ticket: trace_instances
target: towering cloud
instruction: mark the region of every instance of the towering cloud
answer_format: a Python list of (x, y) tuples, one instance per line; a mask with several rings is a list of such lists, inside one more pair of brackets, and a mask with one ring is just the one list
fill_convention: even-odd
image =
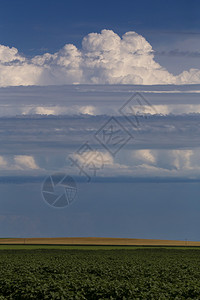
[(156, 84), (183, 84), (200, 83), (200, 70), (196, 69), (192, 69), (184, 72), (177, 76), (170, 73), (156, 62), (155, 63), (153, 50), (150, 44), (140, 35), (132, 31), (124, 34), (121, 38), (111, 30), (102, 30), (100, 34), (92, 33), (83, 38), (81, 49), (77, 49), (77, 47), (71, 44), (67, 44), (60, 50), (53, 54), (47, 53), (29, 59), (19, 54), (16, 48), (11, 48), (1, 45), (0, 48), (0, 86), (36, 85), (69, 84), (77, 83), (86, 84), (145, 84), (149, 85)]

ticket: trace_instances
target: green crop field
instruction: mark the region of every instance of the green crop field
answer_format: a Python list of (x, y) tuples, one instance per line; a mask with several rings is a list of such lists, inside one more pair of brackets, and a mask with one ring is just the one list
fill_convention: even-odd
[(2, 249), (0, 252), (0, 299), (92, 299), (196, 299), (200, 299), (200, 250), (187, 248), (150, 248), (118, 249), (110, 247), (110, 251), (105, 250), (99, 246), (97, 252), (87, 247), (84, 252), (80, 248), (72, 249), (51, 248), (41, 249), (28, 248), (22, 250), (13, 248), (9, 246), (11, 250)]
[(106, 245), (58, 245), (60, 244), (52, 245), (37, 245), (19, 244), (21, 245), (13, 244), (0, 244), (0, 250), (37, 250), (44, 249), (48, 250), (52, 249), (71, 250), (118, 250), (126, 250), (147, 249), (157, 249), (155, 248), (164, 249), (176, 249), (187, 250), (191, 249), (200, 250), (200, 247), (194, 246), (195, 247), (189, 246), (132, 246)]

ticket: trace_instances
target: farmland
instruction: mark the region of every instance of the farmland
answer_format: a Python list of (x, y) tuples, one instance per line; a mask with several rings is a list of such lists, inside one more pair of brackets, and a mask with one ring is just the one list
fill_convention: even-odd
[(106, 250), (99, 246), (98, 251), (89, 246), (85, 246), (84, 251), (78, 247), (71, 249), (67, 246), (64, 248), (53, 248), (35, 249), (25, 245), (24, 249), (15, 249), (10, 246), (10, 250), (2, 248), (0, 252), (0, 299), (200, 299), (200, 249), (184, 248), (166, 248), (154, 247), (148, 248), (136, 247), (135, 249), (127, 248), (113, 248), (111, 247)]
[(148, 239), (123, 238), (116, 238), (94, 237), (59, 237), (57, 238), (0, 238), (0, 244), (31, 245), (99, 245), (103, 245), (134, 246), (196, 246), (200, 246), (200, 241), (192, 241), (170, 240)]

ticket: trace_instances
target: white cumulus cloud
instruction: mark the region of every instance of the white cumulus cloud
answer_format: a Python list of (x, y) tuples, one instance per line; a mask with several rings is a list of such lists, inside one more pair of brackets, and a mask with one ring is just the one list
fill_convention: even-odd
[(148, 85), (157, 84), (185, 84), (200, 83), (200, 70), (196, 69), (185, 71), (179, 75), (175, 76), (169, 72), (154, 60), (154, 51), (148, 41), (142, 36), (133, 31), (127, 32), (121, 37), (111, 30), (102, 30), (101, 33), (91, 33), (84, 37), (82, 43), (82, 48), (78, 49), (74, 44), (67, 44), (57, 52), (52, 54), (48, 53), (36, 56), (30, 59), (21, 55), (16, 48), (0, 45), (0, 86), (37, 85), (86, 84), (144, 84)]

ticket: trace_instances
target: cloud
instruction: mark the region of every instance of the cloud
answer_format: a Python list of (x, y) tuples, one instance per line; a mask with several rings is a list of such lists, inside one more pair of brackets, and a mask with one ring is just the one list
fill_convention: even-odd
[(7, 163), (4, 157), (2, 156), (0, 156), (0, 169), (7, 167)]
[(23, 169), (21, 170), (28, 169), (36, 169), (40, 168), (36, 165), (34, 158), (32, 156), (24, 155), (16, 155), (14, 158), (14, 160), (16, 164), (16, 168)]
[(43, 72), (43, 69), (39, 67), (32, 64), (27, 63), (26, 61), (21, 63), (13, 61), (9, 64), (0, 64), (0, 87), (11, 86), (16, 86), (25, 85), (23, 86), (32, 85), (41, 85), (40, 77)]
[(0, 45), (0, 60), (1, 64), (3, 63), (7, 63), (15, 61), (22, 61), (20, 62), (25, 61), (25, 58), (20, 55), (19, 54), (17, 49), (13, 47), (11, 48), (8, 47), (3, 45)]
[(133, 152), (133, 157), (136, 161), (136, 159), (142, 162), (142, 163), (146, 162), (144, 163), (155, 163), (156, 161), (154, 156), (151, 150), (149, 149), (141, 149), (143, 150), (138, 150)]
[(140, 150), (136, 150), (132, 152), (131, 158), (130, 163), (131, 161), (132, 166), (139, 167), (144, 172), (145, 169), (150, 169), (155, 171), (159, 171), (161, 173), (167, 174), (168, 171), (168, 175), (172, 174), (176, 174), (183, 175), (183, 172), (194, 172), (199, 171), (200, 167), (199, 160), (199, 150), (192, 150), (180, 149), (166, 150), (162, 149), (158, 150), (148, 149), (142, 149)]
[(177, 77), (177, 81), (176, 79), (177, 84), (198, 84), (200, 81), (200, 70), (198, 69), (191, 69), (188, 71), (184, 71), (179, 75)]
[[(41, 115), (73, 115), (78, 114), (95, 115), (98, 113), (97, 108), (96, 110), (95, 106), (90, 105), (86, 105), (82, 106), (74, 105), (70, 107), (64, 106), (37, 106), (33, 107), (30, 105), (26, 106), (20, 108), (18, 108), (18, 115), (22, 114), (23, 115), (32, 115), (36, 114)], [(8, 113), (12, 114), (12, 107), (10, 107), (10, 112)], [(16, 115), (16, 109), (14, 109), (15, 113)], [(7, 106), (7, 110), (8, 112), (8, 108)], [(1, 117), (1, 113), (0, 115)]]
[(79, 152), (81, 153), (74, 153), (72, 156), (72, 158), (76, 160), (82, 165), (86, 165), (92, 167), (92, 165), (96, 165), (94, 166), (101, 170), (105, 165), (113, 165), (114, 163), (113, 158), (110, 154), (106, 152), (89, 150), (85, 150), (84, 152), (82, 151)]
[(4, 170), (5, 171), (13, 171), (18, 170), (22, 171), (33, 170), (38, 170), (40, 169), (37, 165), (33, 156), (25, 155), (16, 155), (13, 157), (8, 157), (0, 156), (0, 171)]
[[(185, 178), (191, 178), (195, 179), (199, 178), (200, 162), (199, 148), (197, 149), (192, 149), (188, 150), (184, 149), (172, 149), (168, 150), (162, 149), (154, 149), (126, 150), (126, 157), (119, 160), (117, 159), (113, 160), (111, 156), (104, 154), (101, 152), (104, 163), (104, 167), (103, 169), (96, 163), (100, 161), (99, 160), (95, 162), (95, 167), (97, 167), (97, 175), (101, 177), (105, 177), (128, 176), (132, 178), (139, 177), (144, 177), (148, 178), (157, 176), (162, 177)], [(74, 159), (78, 160), (79, 164), (83, 166), (85, 162), (85, 156), (74, 155)], [(72, 174), (78, 174), (79, 170), (75, 167), (70, 170)], [(86, 172), (90, 171), (90, 168), (84, 168)], [(90, 158), (94, 153), (87, 153)]]
[[(78, 154), (77, 152), (71, 153), (67, 151), (63, 152), (56, 156), (56, 154), (30, 155), (18, 155), (0, 156), (0, 173), (1, 177), (6, 175), (19, 176), (29, 175), (40, 176), (45, 175), (57, 172), (67, 173), (73, 176), (85, 176), (84, 173), (79, 172), (82, 170), (91, 176), (103, 177), (114, 177), (127, 176), (131, 178), (141, 177), (150, 178), (158, 176), (163, 177), (183, 178), (187, 179), (191, 178), (196, 179), (200, 179), (200, 153), (199, 148), (195, 148), (191, 149), (141, 149), (137, 150), (127, 149), (121, 154), (121, 158), (119, 157), (114, 158), (107, 152), (99, 150), (95, 151), (89, 151)], [(73, 164), (69, 158), (70, 156), (77, 164)], [(23, 180), (27, 181), (26, 176)], [(66, 152), (69, 154), (66, 156)]]
[(185, 71), (179, 75), (175, 76), (169, 72), (154, 60), (154, 52), (152, 47), (146, 39), (135, 32), (131, 31), (126, 33), (121, 37), (111, 30), (102, 30), (101, 33), (91, 33), (84, 37), (82, 43), (82, 48), (78, 49), (75, 45), (67, 44), (57, 52), (53, 54), (47, 53), (36, 56), (30, 59), (22, 56), (15, 47), (10, 48), (0, 44), (0, 86), (39, 85), (84, 84), (144, 84), (148, 85), (159, 84), (173, 84), (200, 83), (200, 70), (196, 69)]

